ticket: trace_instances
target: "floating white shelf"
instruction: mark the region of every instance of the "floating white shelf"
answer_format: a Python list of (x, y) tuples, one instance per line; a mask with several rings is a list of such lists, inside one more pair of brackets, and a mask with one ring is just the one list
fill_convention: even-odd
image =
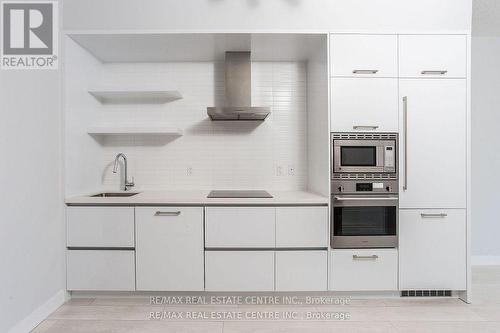
[(161, 104), (183, 98), (179, 91), (171, 90), (117, 90), (107, 89), (103, 90), (91, 89), (88, 92), (103, 104)]
[(88, 128), (87, 132), (89, 135), (98, 136), (121, 135), (144, 135), (167, 136), (183, 136), (183, 130), (178, 128), (166, 126), (151, 125), (153, 126), (95, 126)]

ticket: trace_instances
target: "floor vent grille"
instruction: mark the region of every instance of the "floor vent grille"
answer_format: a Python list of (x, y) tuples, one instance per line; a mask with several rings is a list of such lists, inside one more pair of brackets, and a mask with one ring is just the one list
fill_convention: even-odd
[(452, 291), (450, 290), (403, 290), (405, 291), (401, 291), (401, 297), (451, 297), (452, 295)]

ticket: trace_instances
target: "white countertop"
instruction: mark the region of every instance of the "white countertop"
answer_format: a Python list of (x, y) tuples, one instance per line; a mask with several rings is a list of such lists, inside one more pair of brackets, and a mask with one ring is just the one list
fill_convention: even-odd
[(131, 206), (138, 205), (328, 205), (329, 198), (305, 191), (268, 191), (274, 198), (207, 198), (209, 191), (146, 191), (130, 197), (109, 197), (105, 198), (99, 197), (91, 197), (92, 193), (86, 195), (76, 196), (66, 198), (65, 203), (69, 205), (127, 205)]

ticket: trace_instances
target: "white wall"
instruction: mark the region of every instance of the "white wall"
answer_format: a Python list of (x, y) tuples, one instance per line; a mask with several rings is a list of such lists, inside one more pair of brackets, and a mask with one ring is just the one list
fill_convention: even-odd
[(342, 30), (359, 31), (388, 30), (392, 31), (411, 30), (419, 31), (434, 30), (470, 30), (471, 16), (471, 0), (305, 0), (190, 0), (176, 1), (154, 0), (65, 0), (64, 25), (65, 29), (149, 29), (208, 30), (230, 29), (235, 30), (275, 30), (284, 31), (292, 29), (305, 30)]
[[(209, 119), (206, 112), (207, 106), (219, 105), (224, 98), (224, 65), (218, 62), (154, 63), (118, 63), (102, 65), (72, 42), (68, 40), (68, 62), (66, 74), (67, 150), (67, 176), (66, 187), (68, 195), (106, 188), (117, 190), (122, 179), (122, 173), (112, 174), (112, 163), (117, 153), (122, 152), (128, 156), (129, 176), (134, 176), (137, 189), (167, 189), (172, 190), (246, 188), (277, 190), (301, 190), (307, 187), (307, 67), (305, 62), (253, 62), (252, 67), (252, 101), (254, 106), (270, 106), (272, 113), (265, 122), (214, 122)], [(97, 87), (114, 88), (146, 87), (179, 90), (184, 99), (158, 105), (103, 105), (88, 94), (88, 87)], [(173, 139), (165, 139), (136, 136), (112, 137), (94, 139), (86, 133), (88, 127), (101, 124), (144, 125), (162, 123), (183, 129), (184, 136)], [(294, 168), (294, 174), (290, 175), (288, 171), (289, 166)], [(278, 174), (279, 166), (283, 172)]]
[(498, 210), (500, 199), (499, 189), (500, 185), (500, 179), (498, 175), (500, 168), (500, 131), (499, 127), (500, 121), (500, 37), (472, 37), (472, 44), (472, 254), (475, 258), (476, 263), (482, 263), (495, 262), (500, 265), (500, 244), (497, 237), (500, 232), (500, 216)]
[(307, 85), (308, 143), (308, 190), (325, 196), (329, 197), (330, 193), (330, 163), (329, 159), (330, 153), (329, 122), (329, 88), (328, 47), (326, 39), (308, 62), (307, 73)]
[(2, 267), (0, 277), (0, 332), (6, 332), (17, 323), (31, 315), (29, 320), (17, 326), (16, 331), (25, 332), (30, 329), (28, 321), (40, 319), (48, 313), (39, 312), (31, 313), (43, 305), (49, 312), (64, 299), (65, 280), (64, 265), (64, 238), (62, 180), (62, 117), (60, 103), (60, 80), (58, 71), (38, 70), (22, 70), (8, 71), (2, 70), (0, 74), (0, 204), (0, 262)]

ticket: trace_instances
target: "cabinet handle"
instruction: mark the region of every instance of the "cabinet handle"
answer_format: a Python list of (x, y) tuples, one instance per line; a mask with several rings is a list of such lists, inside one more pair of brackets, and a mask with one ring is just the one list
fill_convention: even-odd
[(179, 216), (181, 213), (181, 211), (167, 212), (158, 211), (153, 215), (156, 216)]
[(448, 216), (448, 214), (444, 213), (430, 214), (432, 213), (422, 213), (420, 214), (422, 218), (444, 218)]
[(352, 256), (353, 260), (376, 260), (380, 257), (378, 255), (364, 256), (354, 255)]
[(377, 74), (379, 70), (374, 70), (369, 69), (365, 70), (353, 70), (352, 74)]
[(408, 121), (407, 117), (408, 109), (408, 97), (404, 95), (403, 100), (403, 112), (404, 134), (404, 172), (403, 185), (403, 189), (405, 192), (408, 188), (408, 176), (407, 178), (408, 170), (407, 164), (408, 158), (407, 159), (408, 151), (408, 143), (407, 145), (408, 137), (407, 133), (408, 131)]
[(358, 129), (371, 129), (375, 130), (379, 128), (379, 126), (375, 125), (355, 125), (354, 124), (353, 129), (357, 130)]
[(424, 70), (420, 72), (422, 73), (420, 74), (425, 75), (443, 75), (447, 74), (448, 71), (446, 70)]

